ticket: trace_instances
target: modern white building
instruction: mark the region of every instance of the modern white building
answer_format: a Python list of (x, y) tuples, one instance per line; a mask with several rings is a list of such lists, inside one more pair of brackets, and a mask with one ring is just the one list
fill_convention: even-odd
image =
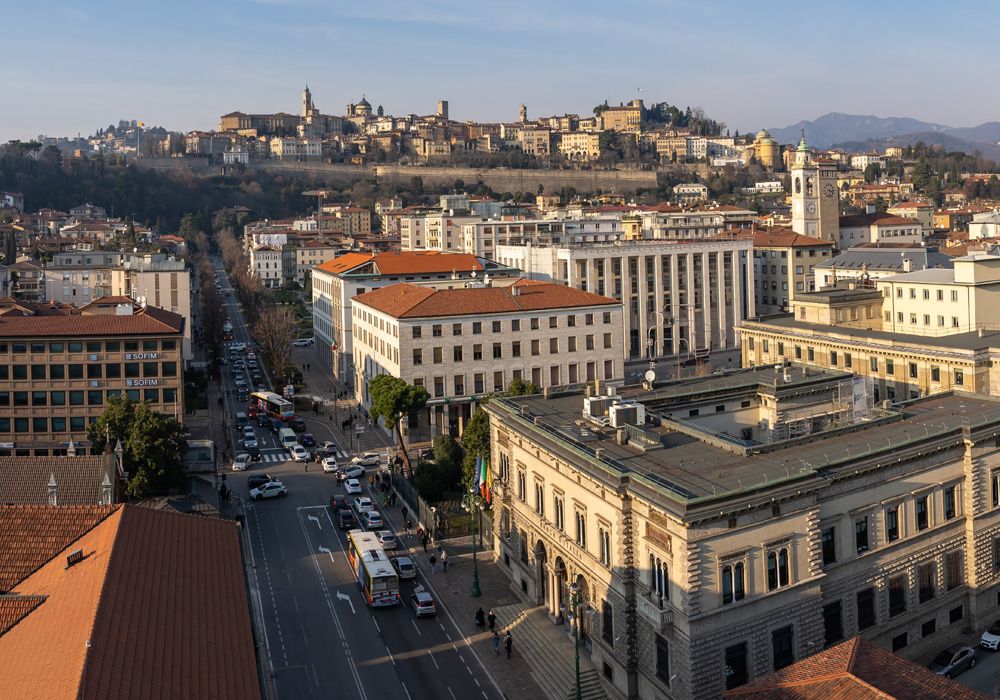
[(923, 228), (919, 219), (880, 213), (857, 214), (839, 217), (839, 248), (844, 250), (860, 244), (872, 243), (899, 244), (913, 243), (918, 244), (923, 240)]
[(447, 288), (463, 286), (475, 280), (494, 279), (519, 276), (517, 271), (483, 258), (465, 254), (411, 251), (390, 253), (347, 253), (312, 268), (312, 301), (314, 336), (317, 355), (337, 380), (352, 387), (354, 374), (352, 367), (352, 323), (351, 300), (357, 295), (385, 286), (402, 282)]
[(283, 278), (282, 252), (281, 248), (269, 245), (256, 245), (251, 250), (249, 266), (252, 272), (257, 275), (264, 287), (269, 288), (274, 288), (282, 286)]
[(356, 375), (355, 396), (364, 406), (370, 406), (369, 381), (381, 374), (389, 374), (426, 388), (430, 396), (428, 417), (409, 425), (410, 441), (419, 441), (435, 434), (460, 435), (482, 397), (505, 390), (514, 380), (530, 381), (541, 389), (623, 377), (622, 306), (617, 300), (557, 284), (524, 280), (508, 281), (447, 290), (409, 284), (393, 284), (356, 296), (352, 301), (353, 355)]

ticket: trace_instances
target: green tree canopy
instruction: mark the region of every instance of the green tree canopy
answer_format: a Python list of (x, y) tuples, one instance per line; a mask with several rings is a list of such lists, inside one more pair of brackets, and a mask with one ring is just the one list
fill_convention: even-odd
[(403, 454), (404, 472), (407, 478), (412, 478), (412, 470), (402, 434), (401, 421), (404, 417), (414, 416), (426, 406), (429, 395), (424, 387), (411, 385), (400, 378), (389, 375), (379, 375), (370, 381), (369, 388), (371, 399), (371, 415), (375, 418), (382, 418), (386, 424), (392, 425), (397, 437), (397, 443)]
[(139, 498), (167, 493), (171, 489), (179, 487), (183, 480), (182, 452), (187, 442), (180, 424), (172, 417), (154, 412), (146, 403), (136, 403), (120, 397), (110, 397), (103, 413), (88, 428), (88, 437), (94, 450), (100, 452), (109, 445), (113, 448), (120, 440), (122, 444), (124, 465), (130, 476), (127, 487), (128, 495)]

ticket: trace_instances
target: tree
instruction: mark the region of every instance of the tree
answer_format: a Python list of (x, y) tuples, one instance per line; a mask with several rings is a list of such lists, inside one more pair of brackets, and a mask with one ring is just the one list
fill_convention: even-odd
[(881, 177), (882, 171), (880, 164), (874, 162), (867, 165), (863, 174), (865, 182), (869, 184), (876, 182)]
[(182, 427), (173, 417), (154, 412), (145, 402), (139, 404), (120, 397), (110, 397), (103, 413), (88, 428), (88, 437), (95, 451), (100, 452), (121, 442), (125, 467), (130, 474), (127, 489), (128, 495), (139, 498), (164, 494), (181, 485), (184, 477), (181, 454), (187, 442)]
[(262, 352), (268, 359), (275, 374), (275, 381), (282, 377), (290, 357), (291, 343), (296, 339), (296, 329), (294, 315), (288, 308), (271, 306), (262, 310), (253, 328), (253, 334), (259, 345)]
[(450, 498), (461, 498), (463, 486), (463, 456), (462, 449), (451, 436), (443, 435), (435, 438), (434, 443), (435, 459), (433, 463), (422, 463), (413, 476), (414, 485), (422, 497), (431, 502), (437, 502)]
[[(489, 459), (490, 453), (490, 432), (489, 415), (483, 406), (489, 399), (481, 399), (479, 406), (462, 433), (461, 446), (464, 452), (463, 463), (463, 475), (464, 483), (471, 486), (474, 480), (474, 470), (477, 458)], [(538, 393), (538, 388), (532, 382), (521, 379), (515, 379), (510, 382), (506, 391), (502, 392), (500, 396), (522, 396)]]
[(402, 433), (401, 421), (405, 417), (413, 417), (426, 406), (429, 395), (424, 387), (410, 385), (400, 378), (389, 375), (379, 375), (369, 382), (369, 393), (371, 397), (371, 414), (373, 418), (382, 418), (387, 425), (392, 425), (396, 436), (398, 445), (403, 455), (403, 466), (405, 478), (412, 479), (412, 469)]

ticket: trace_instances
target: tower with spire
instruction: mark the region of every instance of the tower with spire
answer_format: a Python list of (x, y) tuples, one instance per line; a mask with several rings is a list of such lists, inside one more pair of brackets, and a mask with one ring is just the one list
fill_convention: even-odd
[(791, 170), (792, 206), (792, 229), (798, 234), (831, 241), (839, 246), (839, 191), (837, 185), (836, 165), (826, 159), (815, 157), (813, 150), (805, 140), (804, 131), (796, 148)]
[(312, 96), (307, 84), (302, 94), (302, 111), (301, 116), (305, 119), (311, 117), (315, 114), (315, 107), (313, 103)]

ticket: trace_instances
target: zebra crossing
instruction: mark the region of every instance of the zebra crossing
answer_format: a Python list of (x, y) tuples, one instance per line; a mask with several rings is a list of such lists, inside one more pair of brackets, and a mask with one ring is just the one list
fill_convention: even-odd
[[(270, 453), (261, 453), (260, 463), (282, 463), (290, 460), (292, 456), (286, 451), (283, 450)], [(345, 460), (349, 457), (348, 453), (342, 450), (337, 450), (336, 455), (338, 461)]]

